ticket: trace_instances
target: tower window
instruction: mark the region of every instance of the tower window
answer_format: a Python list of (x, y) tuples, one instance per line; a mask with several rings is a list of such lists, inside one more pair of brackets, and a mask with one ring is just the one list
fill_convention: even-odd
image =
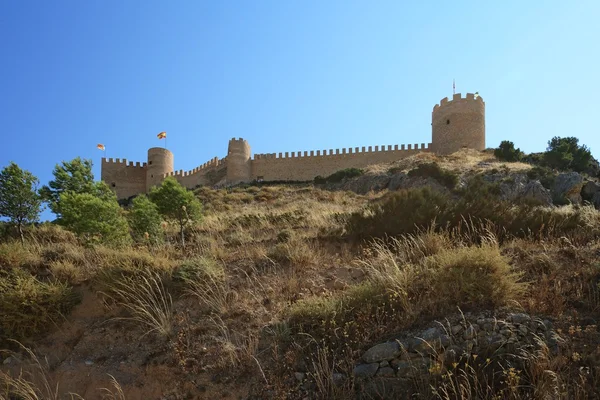
[(448, 126), (450, 124), (450, 120), (448, 118), (447, 123)]
[(111, 185), (113, 188), (116, 187), (116, 183), (114, 182), (112, 182)]
[(148, 165), (152, 165), (152, 161), (148, 161)]
[(153, 178), (153, 174), (151, 174), (151, 178)]

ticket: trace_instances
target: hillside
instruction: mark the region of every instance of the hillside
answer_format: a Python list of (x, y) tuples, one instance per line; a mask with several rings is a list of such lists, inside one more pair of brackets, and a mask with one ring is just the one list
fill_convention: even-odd
[(465, 150), (446, 157), (424, 153), (390, 164), (372, 166), (358, 176), (319, 184), (257, 184), (218, 189), (199, 187), (193, 192), (203, 205), (203, 220), (185, 228), (186, 244), (180, 245), (176, 225), (163, 223), (165, 242), (112, 247), (84, 241), (62, 228), (48, 223), (27, 229), (25, 246), (6, 233), (0, 244), (0, 342), (8, 350), (1, 355), (0, 399), (68, 398), (72, 392), (86, 399), (331, 399), (380, 398), (461, 399), (491, 398), (506, 399), (588, 399), (600, 397), (600, 211), (600, 187), (594, 178), (571, 172), (560, 173), (523, 163), (499, 162), (491, 153)]

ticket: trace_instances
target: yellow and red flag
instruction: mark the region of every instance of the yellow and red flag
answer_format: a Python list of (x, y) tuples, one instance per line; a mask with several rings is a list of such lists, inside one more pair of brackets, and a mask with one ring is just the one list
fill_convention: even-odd
[(164, 132), (161, 132), (157, 135), (158, 139), (162, 139), (166, 138), (167, 135), (166, 132), (162, 131)]
[(105, 146), (102, 144), (97, 144), (97, 148), (103, 151), (105, 150)]

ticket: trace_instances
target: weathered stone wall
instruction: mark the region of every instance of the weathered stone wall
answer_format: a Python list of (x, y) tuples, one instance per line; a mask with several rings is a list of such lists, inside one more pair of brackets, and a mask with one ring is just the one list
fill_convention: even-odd
[(442, 99), (440, 103), (434, 106), (432, 114), (432, 151), (439, 154), (450, 154), (459, 150), (464, 147), (479, 150), (485, 150), (485, 103), (481, 97), (475, 98), (475, 94), (467, 94), (466, 98), (462, 98), (460, 94), (455, 94), (450, 102), (447, 98)]
[(200, 185), (210, 185), (214, 183), (213, 180), (216, 175), (227, 166), (226, 159), (219, 159), (216, 157), (208, 162), (190, 171), (182, 171), (184, 170), (175, 171), (165, 175), (163, 178), (169, 176), (174, 176), (177, 180), (180, 183), (187, 188), (192, 189)]
[(101, 169), (101, 180), (105, 182), (116, 194), (119, 199), (127, 198), (146, 191), (146, 163), (135, 162), (135, 164), (124, 159), (123, 160), (110, 158), (102, 158)]
[(420, 144), (404, 146), (373, 146), (358, 148), (321, 150), (300, 152), (263, 154), (257, 154), (252, 161), (252, 179), (262, 179), (266, 181), (283, 180), (309, 181), (320, 175), (327, 176), (342, 169), (351, 168), (363, 168), (370, 165), (395, 161), (425, 151), (430, 151), (430, 145)]

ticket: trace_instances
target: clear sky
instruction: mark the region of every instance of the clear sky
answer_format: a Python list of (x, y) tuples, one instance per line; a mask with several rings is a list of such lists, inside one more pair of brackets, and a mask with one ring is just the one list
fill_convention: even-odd
[(55, 163), (79, 156), (93, 159), (96, 178), (100, 179), (100, 152), (95, 144), (105, 143), (108, 156), (144, 162), (148, 147), (165, 145), (155, 137), (159, 131), (168, 131), (167, 147), (175, 153), (175, 168), (189, 170), (216, 156), (225, 157), (229, 138), (242, 137), (248, 140), (254, 153), (429, 142), (431, 134), (430, 118), (433, 105), (452, 93), (452, 79), (456, 79), (457, 92), (479, 92), (486, 103), (487, 147), (496, 147), (502, 139), (511, 140), (525, 152), (542, 151), (552, 136), (575, 136), (591, 148), (596, 158), (600, 157), (600, 138), (596, 122), (600, 115), (600, 1), (438, 1), (262, 0), (248, 1), (54, 0), (0, 0), (0, 125), (2, 129), (0, 164), (3, 168), (11, 159), (47, 183)]

